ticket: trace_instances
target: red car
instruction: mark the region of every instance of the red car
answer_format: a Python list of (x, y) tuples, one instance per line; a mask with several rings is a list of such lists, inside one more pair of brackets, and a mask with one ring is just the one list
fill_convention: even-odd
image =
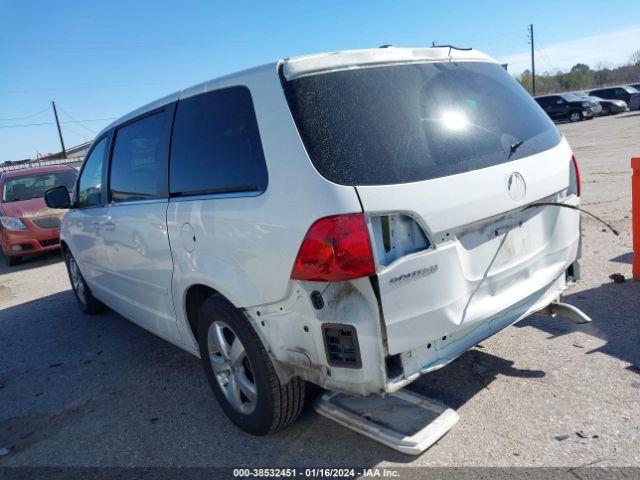
[(48, 209), (43, 198), (46, 190), (62, 184), (72, 191), (78, 172), (68, 165), (55, 165), (57, 166), (38, 167), (0, 172), (0, 247), (9, 266), (19, 263), (24, 255), (37, 253), (60, 248), (59, 232), (60, 222), (64, 212)]

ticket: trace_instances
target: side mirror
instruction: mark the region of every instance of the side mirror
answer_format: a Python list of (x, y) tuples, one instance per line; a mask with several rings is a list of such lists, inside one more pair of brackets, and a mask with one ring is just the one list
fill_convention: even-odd
[(70, 208), (71, 204), (70, 197), (68, 189), (64, 186), (57, 186), (47, 190), (45, 193), (45, 202), (48, 207), (56, 209), (66, 209)]

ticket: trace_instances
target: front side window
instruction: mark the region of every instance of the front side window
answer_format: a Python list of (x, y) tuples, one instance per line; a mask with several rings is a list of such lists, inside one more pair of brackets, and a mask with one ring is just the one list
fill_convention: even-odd
[(250, 91), (245, 87), (231, 87), (202, 94), (179, 101), (176, 112), (171, 147), (169, 188), (172, 196), (180, 196), (207, 193), (265, 191), (267, 183), (267, 170)]
[(163, 111), (143, 118), (120, 128), (116, 131), (110, 169), (110, 200), (114, 202), (133, 201), (157, 198), (163, 195), (162, 179), (166, 166), (165, 115)]
[[(488, 167), (539, 153), (560, 144), (561, 137), (554, 124), (523, 88), (499, 65), (477, 62), (448, 62), (444, 63), (421, 63), (357, 68), (305, 76), (285, 82), (285, 92), (295, 121), (310, 158), (321, 175), (336, 183), (346, 185), (371, 185), (394, 184), (422, 181)], [(516, 153), (510, 153), (511, 145), (521, 144)]]
[(78, 183), (77, 199), (76, 206), (82, 208), (102, 205), (103, 164), (105, 156), (107, 144), (107, 136), (98, 142), (85, 160), (84, 165)]
[(38, 198), (42, 198), (47, 190), (56, 186), (65, 186), (68, 190), (72, 190), (78, 173), (71, 169), (54, 172), (34, 174), (8, 178), (4, 186), (2, 197), (2, 202), (13, 202)]

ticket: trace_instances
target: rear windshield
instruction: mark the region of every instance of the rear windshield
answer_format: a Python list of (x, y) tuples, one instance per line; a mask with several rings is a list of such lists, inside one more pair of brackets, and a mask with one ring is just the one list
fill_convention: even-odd
[(26, 175), (7, 178), (4, 185), (2, 196), (3, 202), (14, 202), (44, 197), (44, 193), (49, 189), (54, 187), (63, 185), (69, 190), (73, 190), (77, 174), (74, 170), (70, 169), (67, 171), (61, 171)]
[(365, 68), (319, 74), (284, 82), (286, 96), (304, 144), (315, 167), (328, 180), (345, 185), (376, 185), (414, 182), (452, 175), (511, 161), (547, 150), (560, 142), (560, 134), (546, 114), (500, 65), (479, 62), (455, 63), (451, 62), (402, 65)]

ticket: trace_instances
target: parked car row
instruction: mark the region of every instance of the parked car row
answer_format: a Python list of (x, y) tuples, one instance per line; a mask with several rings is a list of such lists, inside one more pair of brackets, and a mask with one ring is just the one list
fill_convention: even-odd
[(593, 90), (589, 92), (589, 95), (604, 98), (602, 99), (624, 101), (630, 110), (636, 110), (640, 109), (640, 91), (632, 85), (627, 85), (623, 86), (611, 87)]
[(640, 84), (633, 84), (592, 90), (588, 92), (584, 91), (569, 92), (534, 97), (536, 101), (553, 120), (566, 120), (574, 122), (591, 119), (597, 116), (609, 115), (621, 113), (627, 110), (638, 110), (640, 106)]
[(598, 102), (592, 102), (573, 93), (563, 93), (561, 94), (535, 97), (536, 102), (538, 103), (552, 120), (567, 120), (574, 122), (591, 119), (597, 114), (593, 108), (599, 109), (598, 112), (603, 109)]
[(627, 110), (627, 104), (624, 100), (609, 99), (605, 99), (597, 96), (593, 96), (586, 92), (582, 91), (576, 91), (574, 94), (593, 103), (597, 103), (600, 107), (599, 112), (595, 114), (598, 116), (602, 116), (621, 113)]

